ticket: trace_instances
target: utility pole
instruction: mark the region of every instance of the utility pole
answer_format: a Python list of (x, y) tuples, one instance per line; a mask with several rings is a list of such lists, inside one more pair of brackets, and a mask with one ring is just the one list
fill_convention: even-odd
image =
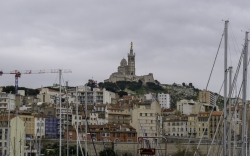
[(228, 155), (231, 156), (231, 136), (232, 138), (231, 133), (231, 125), (232, 125), (230, 121), (231, 121), (231, 115), (232, 117), (231, 113), (232, 101), (231, 97), (232, 89), (232, 68), (234, 67), (229, 67), (229, 94), (230, 92), (229, 97), (229, 115), (228, 119), (230, 120), (228, 120), (229, 124), (229, 128), (228, 143)]
[(85, 84), (85, 156), (87, 156), (87, 84)]
[(61, 113), (62, 115), (61, 104), (61, 75), (62, 71), (63, 70), (59, 69), (59, 105), (60, 109), (59, 107), (60, 110), (59, 119), (60, 117), (59, 121), (60, 119), (60, 123), (59, 127), (60, 126), (59, 133), (60, 137), (59, 135), (60, 138), (59, 145), (59, 156), (63, 155), (62, 154), (61, 150), (62, 146), (62, 118)]
[(225, 45), (224, 46), (224, 102), (223, 117), (224, 117), (223, 124), (224, 125), (223, 128), (223, 156), (226, 156), (227, 155), (227, 151), (226, 146), (227, 148), (226, 144), (227, 146), (226, 140), (227, 124), (227, 113), (226, 108), (227, 110), (226, 106), (227, 102), (227, 84), (228, 86), (227, 79), (227, 69), (228, 71), (227, 62), (227, 48), (228, 32), (228, 22), (230, 21), (225, 21), (224, 38)]
[(246, 152), (245, 150), (246, 142), (246, 137), (245, 139), (246, 135), (246, 96), (247, 80), (247, 76), (248, 60), (248, 32), (246, 32), (245, 37), (245, 45), (244, 45), (245, 47), (244, 52), (245, 50), (244, 54), (243, 65), (243, 86), (242, 93), (243, 93), (242, 97), (243, 101), (242, 108), (242, 135), (241, 140), (242, 142), (241, 147), (242, 145), (241, 150), (241, 155), (244, 156), (245, 156)]

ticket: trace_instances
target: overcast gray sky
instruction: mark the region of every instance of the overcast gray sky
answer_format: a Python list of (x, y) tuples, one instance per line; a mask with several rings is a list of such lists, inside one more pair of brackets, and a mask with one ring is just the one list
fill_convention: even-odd
[[(164, 84), (192, 82), (194, 86), (201, 89), (205, 88), (212, 65), (224, 27), (223, 20), (230, 19), (229, 40), (229, 51), (228, 65), (236, 66), (244, 40), (244, 32), (250, 28), (250, 3), (246, 1), (205, 1), (198, 0), (182, 1), (176, 0), (154, 1), (150, 0), (136, 1), (129, 0), (123, 1), (108, 0), (102, 1), (82, 1), (44, 0), (40, 1), (28, 0), (0, 1), (0, 70), (7, 72), (15, 70), (59, 69), (72, 69), (73, 74), (63, 74), (64, 80), (69, 80), (70, 85), (83, 85), (91, 77), (100, 82), (110, 77), (110, 73), (116, 72), (122, 58), (126, 58), (130, 48), (130, 42), (134, 42), (134, 51), (136, 55), (136, 75), (142, 75), (150, 73), (154, 73), (154, 78)], [(19, 86), (29, 87), (33, 88), (51, 85), (59, 82), (57, 74), (42, 74), (40, 75), (23, 75), (19, 80)], [(222, 45), (211, 81), (209, 89), (217, 93), (223, 81), (223, 45)], [(0, 76), (0, 86), (14, 85), (14, 75), (7, 75)], [(233, 41), (238, 41), (235, 46)]]

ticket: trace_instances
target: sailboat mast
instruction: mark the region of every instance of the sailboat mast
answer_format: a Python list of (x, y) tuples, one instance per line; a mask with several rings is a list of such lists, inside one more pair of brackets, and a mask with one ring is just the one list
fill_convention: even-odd
[(227, 97), (227, 68), (228, 70), (227, 63), (227, 48), (228, 32), (228, 22), (230, 21), (225, 21), (224, 38), (225, 42), (224, 53), (224, 105), (223, 114), (224, 118), (223, 123), (224, 127), (223, 125), (223, 156), (224, 156), (228, 155), (225, 153), (227, 152), (226, 147), (226, 135), (227, 115), (226, 109)]
[(78, 136), (79, 138), (78, 133), (78, 121), (79, 123), (78, 118), (79, 120), (78, 111), (78, 87), (76, 87), (76, 119), (77, 117), (76, 126), (76, 135), (77, 133), (76, 142), (76, 152), (77, 156), (78, 156)]
[(68, 129), (69, 123), (69, 113), (68, 115), (69, 109), (68, 94), (68, 81), (66, 81), (66, 99), (67, 113), (67, 117), (66, 115), (67, 119), (67, 130), (66, 128), (67, 134), (66, 132), (67, 135), (67, 139), (66, 137), (67, 141), (67, 156), (69, 156), (69, 133)]
[(242, 145), (241, 151), (241, 155), (244, 156), (245, 156), (246, 152), (245, 150), (246, 142), (246, 96), (247, 80), (247, 75), (248, 59), (248, 32), (246, 32), (245, 37), (245, 50), (243, 62), (243, 91), (242, 89), (243, 94), (242, 99), (243, 99), (242, 110), (242, 135), (241, 139), (242, 142), (241, 147)]
[(87, 150), (88, 152), (87, 147), (87, 84), (85, 84), (85, 156), (87, 156)]
[(10, 154), (10, 105), (11, 95), (11, 91), (9, 95), (8, 94), (9, 99), (8, 104), (8, 124), (7, 139), (7, 148), (8, 148), (7, 152), (7, 156), (11, 155)]
[(62, 115), (61, 102), (61, 75), (62, 71), (63, 70), (59, 69), (59, 104), (60, 114), (59, 113), (60, 122), (59, 120), (60, 124), (59, 127), (60, 125), (59, 136), (60, 134), (59, 139), (60, 137), (59, 146), (59, 155), (61, 156), (62, 154), (61, 147), (62, 149), (62, 118), (61, 113)]
[(229, 115), (228, 120), (229, 124), (229, 128), (228, 143), (229, 141), (228, 146), (228, 155), (231, 156), (231, 136), (232, 138), (231, 133), (231, 126), (232, 126), (230, 121), (231, 119), (232, 114), (231, 111), (232, 105), (231, 107), (232, 103), (231, 95), (232, 91), (232, 68), (234, 67), (229, 67), (229, 94), (230, 92), (229, 99)]

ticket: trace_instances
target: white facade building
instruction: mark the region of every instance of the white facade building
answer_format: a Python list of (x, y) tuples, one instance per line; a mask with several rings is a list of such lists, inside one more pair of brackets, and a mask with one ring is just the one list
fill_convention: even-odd
[(189, 100), (183, 99), (185, 100), (181, 100), (177, 102), (177, 104), (176, 109), (182, 113), (183, 114), (188, 115), (192, 114), (196, 114), (200, 111), (201, 112), (205, 112), (205, 108), (202, 104), (201, 106), (202, 103), (198, 103), (193, 101), (194, 100)]
[(41, 137), (42, 138), (46, 137), (45, 136), (45, 118), (39, 115), (34, 115), (34, 137), (39, 138)]
[(8, 110), (9, 107), (11, 109), (9, 110), (14, 110), (15, 108), (15, 94), (8, 94), (4, 92), (3, 92), (1, 93), (0, 94), (0, 110), (3, 111)]
[(157, 96), (156, 93), (150, 93), (148, 94), (144, 94), (145, 99), (148, 100), (157, 100)]
[(163, 108), (170, 108), (170, 98), (169, 94), (159, 93), (158, 92), (157, 98), (162, 109)]
[[(97, 88), (93, 88), (93, 90), (92, 92), (90, 87), (87, 87), (87, 98), (88, 104), (101, 104), (105, 103), (104, 104), (108, 103), (109, 104), (111, 103), (111, 99), (114, 98), (115, 98), (115, 93), (108, 91), (104, 88), (102, 89)], [(85, 86), (78, 86), (78, 96), (79, 100), (78, 100), (81, 104), (85, 103)], [(71, 92), (71, 96), (75, 95), (76, 94)]]
[(77, 119), (77, 115), (76, 114), (72, 114), (72, 126), (76, 128), (77, 122), (78, 122), (78, 127), (83, 126), (81, 125), (85, 125), (85, 121), (86, 123), (84, 115), (79, 113), (78, 116), (78, 120)]
[(41, 90), (39, 94), (37, 95), (37, 99), (38, 98), (40, 102), (44, 102), (49, 103), (58, 104), (59, 102), (59, 91), (54, 90), (47, 88), (41, 88)]

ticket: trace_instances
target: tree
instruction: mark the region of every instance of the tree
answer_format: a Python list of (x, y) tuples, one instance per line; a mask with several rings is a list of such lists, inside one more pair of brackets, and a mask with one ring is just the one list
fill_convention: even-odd
[(118, 95), (121, 97), (123, 97), (123, 95), (128, 95), (128, 93), (124, 91), (120, 91), (119, 93), (118, 91)]
[(193, 84), (191, 83), (189, 83), (189, 87), (193, 88)]
[(106, 151), (107, 151), (108, 156), (116, 156), (116, 155), (113, 149), (109, 148), (108, 147), (105, 152), (105, 150), (99, 152), (99, 156), (106, 156)]
[(177, 109), (174, 113), (175, 115), (180, 116), (182, 113), (178, 110)]
[(161, 83), (157, 80), (155, 80), (156, 84), (160, 85), (159, 84)]
[(122, 156), (131, 156), (133, 155), (129, 152), (125, 152), (127, 153), (122, 154)]

